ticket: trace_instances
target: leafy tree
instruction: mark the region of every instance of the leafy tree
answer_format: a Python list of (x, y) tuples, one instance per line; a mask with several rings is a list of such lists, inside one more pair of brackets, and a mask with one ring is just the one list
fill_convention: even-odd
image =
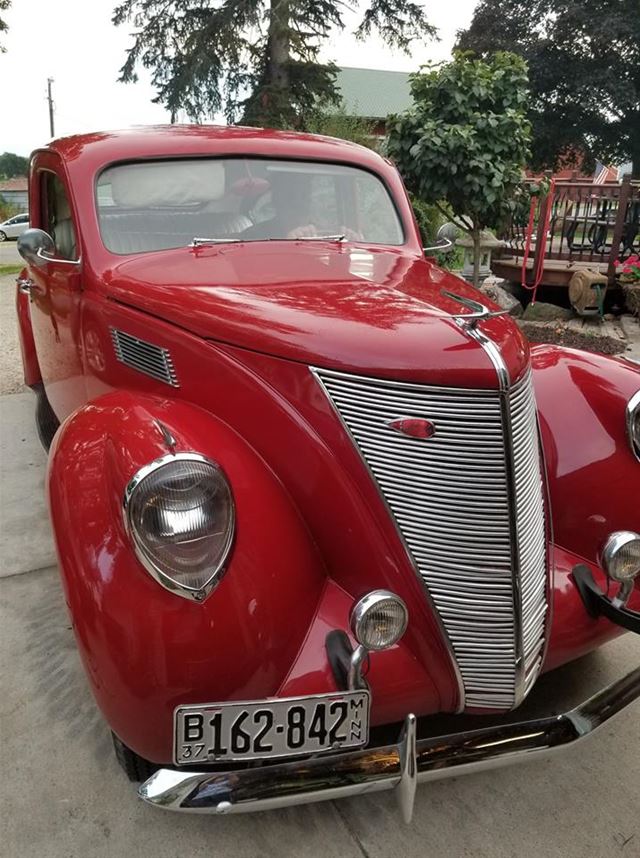
[(515, 52), (527, 60), (532, 94), (529, 114), (533, 127), (533, 166), (553, 166), (568, 159), (585, 157), (588, 164), (595, 159), (614, 161), (632, 160), (635, 175), (640, 177), (640, 0), (480, 0), (468, 31), (459, 34), (459, 48), (475, 50), (483, 58), (503, 50)]
[(0, 156), (0, 176), (7, 179), (18, 176), (23, 176), (27, 175), (28, 167), (28, 158), (17, 155), (13, 153), (5, 152)]
[(20, 213), (20, 209), (13, 204), (6, 201), (4, 197), (0, 193), (0, 222), (6, 220), (15, 215)]
[(113, 21), (116, 25), (131, 22), (135, 28), (132, 46), (118, 78), (124, 82), (135, 81), (138, 65), (150, 69), (157, 94), (154, 101), (164, 105), (174, 118), (181, 109), (195, 122), (223, 110), (228, 121), (276, 127), (301, 127), (319, 102), (335, 101), (334, 65), (319, 62), (320, 48), (334, 30), (343, 28), (345, 10), (362, 7), (362, 17), (356, 31), (357, 38), (367, 38), (374, 29), (392, 46), (406, 52), (414, 39), (435, 35), (420, 4), (409, 0), (371, 0), (349, 3), (339, 0), (123, 0), (114, 10)]
[(374, 124), (365, 118), (348, 114), (342, 104), (335, 107), (327, 105), (312, 110), (307, 116), (305, 124), (305, 130), (311, 133), (324, 135), (350, 141), (368, 148), (377, 149), (380, 139), (374, 136)]
[[(0, 11), (7, 10), (11, 4), (11, 0), (0, 0)], [(4, 19), (0, 16), (0, 33), (6, 32), (9, 29)], [(6, 50), (2, 44), (0, 44), (0, 53), (6, 52)]]
[(433, 204), (445, 211), (441, 201), (448, 203), (455, 225), (471, 234), (474, 245), (474, 283), (478, 285), (481, 233), (483, 229), (500, 224), (513, 208), (529, 153), (530, 125), (525, 115), (527, 99), (527, 73), (525, 61), (513, 54), (499, 53), (486, 62), (470, 58), (468, 54), (456, 53), (452, 62), (433, 67), (411, 78), (411, 88), (415, 106), (401, 115), (389, 118), (387, 152), (395, 161), (410, 191), (423, 202)]

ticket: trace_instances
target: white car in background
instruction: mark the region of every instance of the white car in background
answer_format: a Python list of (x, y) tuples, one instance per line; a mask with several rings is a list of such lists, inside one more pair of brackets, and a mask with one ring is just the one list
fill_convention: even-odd
[(0, 242), (10, 239), (17, 239), (25, 230), (29, 228), (29, 213), (23, 213), (10, 218), (0, 224)]

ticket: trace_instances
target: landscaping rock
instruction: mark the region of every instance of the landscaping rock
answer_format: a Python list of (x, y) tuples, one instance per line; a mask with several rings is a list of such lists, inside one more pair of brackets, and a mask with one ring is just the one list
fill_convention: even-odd
[(574, 315), (572, 309), (563, 308), (553, 304), (542, 302), (536, 302), (528, 305), (524, 311), (523, 319), (529, 321), (541, 322), (560, 321), (567, 321), (573, 318)]
[(487, 279), (480, 288), (480, 291), (501, 308), (509, 311), (510, 315), (517, 317), (523, 316), (524, 309), (521, 303), (512, 295), (494, 281)]
[(548, 343), (562, 345), (566, 347), (583, 349), (589, 351), (611, 355), (623, 353), (629, 344), (621, 325), (614, 322), (601, 322), (582, 319), (572, 319), (568, 321), (531, 321), (524, 318), (517, 321), (531, 343)]
[(498, 282), (502, 287), (506, 291), (522, 303), (527, 303), (530, 293), (525, 290), (519, 282), (507, 280), (499, 280)]
[(620, 317), (620, 322), (628, 344), (625, 356), (640, 363), (640, 319), (629, 314), (625, 314)]
[(640, 284), (622, 284), (623, 291), (625, 296), (625, 301), (627, 308), (630, 312), (640, 318)]

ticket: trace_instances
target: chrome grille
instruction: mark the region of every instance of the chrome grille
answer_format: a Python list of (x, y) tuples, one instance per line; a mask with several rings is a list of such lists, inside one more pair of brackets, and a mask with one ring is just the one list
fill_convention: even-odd
[(516, 516), (516, 543), (518, 554), (522, 625), (522, 672), (523, 696), (530, 690), (540, 670), (545, 642), (545, 624), (547, 609), (546, 576), (546, 546), (543, 496), (540, 469), (536, 411), (530, 375), (519, 384), (515, 386), (510, 395), (510, 412), (513, 458), (513, 475)]
[(112, 327), (110, 331), (117, 359), (122, 363), (145, 374), (174, 387), (180, 387), (169, 350), (160, 346), (145, 341)]
[[(506, 396), (497, 390), (455, 389), (373, 379), (323, 370), (314, 370), (379, 486), (409, 552), (437, 610), (452, 650), (466, 707), (509, 709), (518, 703), (533, 684), (540, 667), (545, 638), (546, 592), (546, 546), (542, 484), (533, 389), (529, 373)], [(424, 418), (435, 425), (435, 435), (428, 439), (416, 439), (394, 431), (386, 424), (403, 417)]]

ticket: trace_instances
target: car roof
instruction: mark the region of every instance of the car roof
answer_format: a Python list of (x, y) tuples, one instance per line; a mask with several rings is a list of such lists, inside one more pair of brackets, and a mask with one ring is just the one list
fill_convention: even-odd
[(182, 157), (252, 155), (261, 157), (302, 158), (341, 161), (379, 170), (384, 160), (378, 154), (367, 148), (345, 140), (306, 133), (236, 126), (198, 125), (157, 125), (139, 127), (117, 131), (96, 132), (62, 138), (52, 141), (43, 150), (56, 152), (74, 171), (79, 165), (96, 170), (115, 162), (141, 159)]

